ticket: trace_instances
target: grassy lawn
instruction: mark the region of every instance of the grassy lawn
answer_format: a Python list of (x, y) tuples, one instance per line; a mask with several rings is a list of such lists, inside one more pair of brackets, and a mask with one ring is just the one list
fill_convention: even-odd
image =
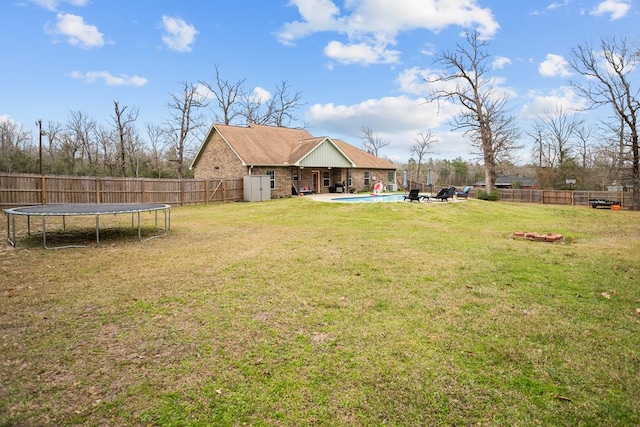
[[(0, 245), (0, 425), (61, 425), (260, 426), (577, 425), (640, 426), (640, 216), (639, 212), (487, 202), (335, 204), (295, 198), (257, 203), (236, 203), (172, 208), (170, 235), (141, 243), (132, 235), (104, 235), (99, 248), (43, 250), (39, 238), (20, 237), (17, 249)], [(514, 231), (564, 234), (565, 243), (546, 243), (512, 239)]]

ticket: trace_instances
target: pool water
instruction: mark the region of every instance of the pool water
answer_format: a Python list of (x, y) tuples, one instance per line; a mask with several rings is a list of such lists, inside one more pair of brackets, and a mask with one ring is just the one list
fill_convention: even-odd
[(332, 201), (343, 202), (359, 203), (392, 202), (404, 201), (404, 194), (391, 194), (389, 195), (384, 195), (374, 196), (370, 195), (362, 196), (347, 197), (333, 198)]

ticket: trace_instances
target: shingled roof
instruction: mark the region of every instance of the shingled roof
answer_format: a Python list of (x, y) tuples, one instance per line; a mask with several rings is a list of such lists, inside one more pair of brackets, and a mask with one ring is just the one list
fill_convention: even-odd
[(292, 166), (296, 164), (320, 145), (327, 141), (331, 144), (347, 158), (352, 167), (361, 168), (384, 169), (397, 169), (396, 165), (389, 161), (377, 157), (343, 141), (325, 136), (321, 137), (314, 137), (307, 130), (251, 124), (247, 127), (215, 124), (211, 129), (194, 160), (191, 167), (194, 167), (213, 134), (217, 132), (245, 165), (282, 166)]

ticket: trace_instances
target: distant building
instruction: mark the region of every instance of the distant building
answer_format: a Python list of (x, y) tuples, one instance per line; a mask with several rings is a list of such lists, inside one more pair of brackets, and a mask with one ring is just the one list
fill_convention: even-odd
[[(516, 175), (506, 175), (502, 176), (498, 176), (494, 185), (497, 188), (509, 189), (510, 188), (535, 188), (537, 184), (536, 179), (530, 178), (521, 177)], [(476, 187), (484, 188), (486, 182), (482, 181), (472, 184)]]

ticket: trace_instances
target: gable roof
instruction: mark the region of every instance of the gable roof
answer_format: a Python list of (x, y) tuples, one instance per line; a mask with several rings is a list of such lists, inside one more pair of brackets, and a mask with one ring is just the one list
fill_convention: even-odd
[(247, 127), (214, 124), (200, 148), (190, 167), (194, 168), (206, 146), (216, 131), (238, 157), (243, 165), (282, 166), (354, 167), (361, 168), (386, 169), (398, 169), (392, 162), (374, 156), (343, 141), (326, 137), (314, 137), (307, 130), (251, 124)]

